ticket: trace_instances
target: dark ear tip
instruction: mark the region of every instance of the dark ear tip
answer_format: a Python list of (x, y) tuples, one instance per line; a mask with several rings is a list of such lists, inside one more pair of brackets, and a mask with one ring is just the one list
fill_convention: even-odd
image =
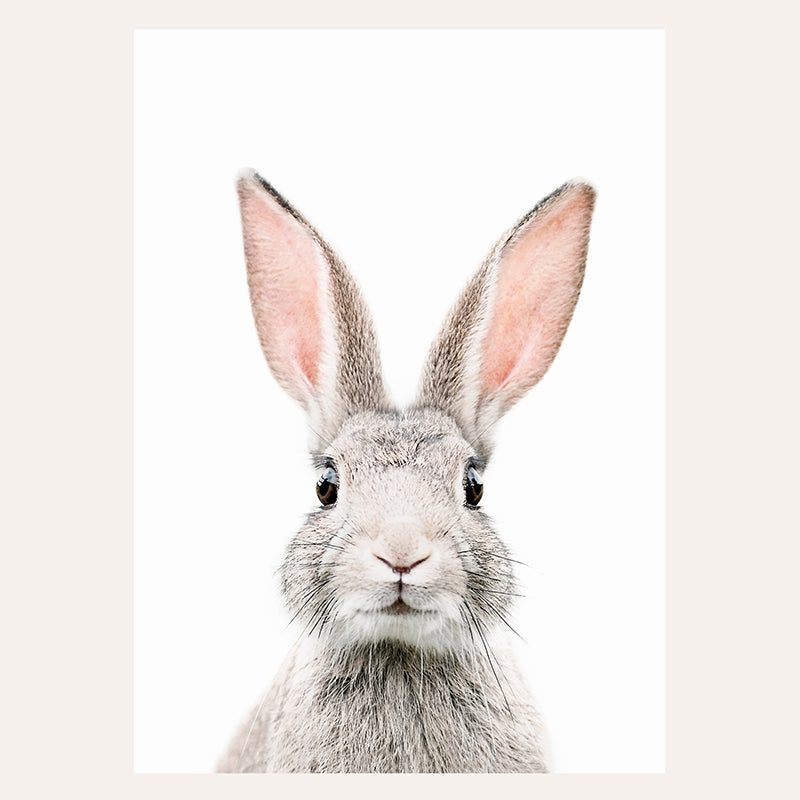
[(583, 213), (590, 217), (593, 213), (597, 193), (593, 185), (586, 180), (579, 177), (564, 183), (538, 204), (532, 211), (530, 217), (542, 213), (546, 214), (549, 210), (569, 206), (575, 207), (576, 212), (580, 207)]
[(237, 173), (237, 178), (236, 182), (239, 189), (249, 188), (254, 187), (259, 188), (271, 195), (278, 196), (278, 194), (272, 185), (265, 179), (253, 168), (244, 168)]
[(591, 207), (593, 206), (597, 196), (597, 191), (592, 183), (582, 178), (577, 178), (567, 182), (564, 186), (565, 192), (583, 195)]
[(557, 209), (562, 209), (576, 202), (578, 207), (582, 207), (582, 213), (590, 218), (593, 213), (596, 196), (596, 192), (593, 185), (588, 181), (581, 178), (576, 178), (564, 183), (544, 198), (519, 221), (516, 231), (533, 219), (539, 219)]
[(298, 220), (309, 226), (302, 217), (280, 193), (265, 179), (255, 170), (251, 168), (243, 168), (237, 175), (237, 179), (236, 184), (240, 199), (254, 190), (262, 195), (270, 198), (287, 211)]
[(255, 169), (247, 167), (240, 170), (236, 176), (236, 182), (237, 188), (240, 192), (245, 189), (256, 187), (264, 189), (268, 188), (268, 184), (259, 174)]

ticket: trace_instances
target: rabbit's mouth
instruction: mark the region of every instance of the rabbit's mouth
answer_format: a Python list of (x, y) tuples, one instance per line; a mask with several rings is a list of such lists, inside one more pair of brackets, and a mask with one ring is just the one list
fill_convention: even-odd
[(429, 613), (422, 609), (417, 609), (410, 606), (401, 598), (398, 598), (395, 602), (379, 610), (382, 612), (391, 615), (395, 615), (418, 614)]
[(449, 608), (431, 602), (432, 598), (402, 598), (390, 597), (377, 598), (345, 613), (340, 624), (336, 626), (335, 638), (343, 645), (397, 642), (415, 649), (442, 652), (461, 649), (464, 645), (461, 619), (453, 614)]

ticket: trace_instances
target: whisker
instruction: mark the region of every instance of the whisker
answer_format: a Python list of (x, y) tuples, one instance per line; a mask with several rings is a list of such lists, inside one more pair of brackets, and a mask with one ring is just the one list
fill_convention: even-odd
[(464, 555), (470, 553), (480, 553), (485, 554), (497, 559), (514, 563), (530, 569), (530, 565), (526, 563), (510, 557), (501, 555), (487, 549), (473, 546), (470, 546), (467, 550), (457, 551), (457, 555)]
[(331, 534), (331, 538), (340, 538), (346, 543), (354, 541), (355, 537), (358, 532), (358, 530), (349, 518), (345, 518), (340, 524), (338, 529)]
[(473, 583), (472, 584), (468, 583), (468, 587), (477, 592), (494, 594), (507, 596), (520, 597), (527, 597), (527, 595), (515, 592), (511, 592), (499, 590), (494, 590), (479, 586)]
[(329, 440), (322, 436), (312, 425), (308, 424), (309, 429), (311, 430), (324, 445), (326, 449), (330, 448), (332, 444), (332, 440)]
[(336, 601), (334, 595), (329, 595), (327, 599), (318, 607), (312, 619), (314, 623), (307, 635), (310, 637), (321, 623), (320, 632), (324, 626), (324, 619), (327, 612)]
[(249, 728), (237, 760), (237, 771), (241, 764), (242, 758), (245, 751), (253, 730), (260, 714), (267, 697), (269, 690), (268, 686), (264, 691), (258, 706), (254, 714), (252, 722)]
[(495, 616), (507, 627), (522, 641), (527, 645), (529, 644), (509, 622), (505, 614), (494, 606), (494, 605), (484, 598), (482, 598), (482, 604), (484, 608), (486, 608)]
[(290, 550), (295, 548), (302, 547), (320, 547), (328, 549), (332, 549), (345, 550), (342, 546), (338, 545), (334, 545), (330, 543), (320, 542), (295, 542), (290, 545)]
[[(465, 606), (460, 607), (461, 614), (465, 621), (472, 640), (473, 646), (469, 652), (473, 665), (473, 669), (478, 681), (483, 698), (487, 716), (491, 741), (491, 750), (492, 758), (496, 760), (496, 745), (492, 715), (489, 708), (488, 698), (486, 692), (480, 669), (477, 664), (476, 648), (474, 638), (472, 631), (472, 625), (464, 612)], [(488, 771), (490, 771), (492, 764), (490, 764)]]
[(303, 597), (307, 597), (298, 610), (290, 620), (287, 626), (287, 628), (292, 625), (309, 603), (313, 600), (315, 596), (325, 588), (326, 584), (321, 584), (308, 591)]
[(477, 577), (483, 580), (494, 581), (494, 582), (505, 583), (506, 579), (502, 578), (498, 578), (487, 575), (484, 573), (477, 572), (468, 570), (464, 570), (465, 574)]
[(466, 606), (462, 603), (459, 607), (459, 611), (461, 616), (464, 621), (467, 630), (469, 634), (472, 645), (473, 645), (472, 652), (474, 652), (475, 646), (475, 641), (471, 622), (467, 615), (465, 610)]
[(487, 640), (483, 631), (479, 620), (474, 615), (471, 609), (467, 605), (467, 609), (475, 624), (475, 629), (483, 645), (483, 648), (486, 654), (488, 662), (504, 700), (509, 715), (513, 717), (509, 703), (497, 673)]

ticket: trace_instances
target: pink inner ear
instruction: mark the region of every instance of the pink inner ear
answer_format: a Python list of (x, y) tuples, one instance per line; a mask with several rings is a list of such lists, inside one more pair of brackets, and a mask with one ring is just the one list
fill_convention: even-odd
[(494, 308), (484, 344), (481, 371), (484, 396), (496, 391), (513, 393), (527, 390), (543, 376), (556, 354), (570, 320), (581, 285), (588, 229), (592, 205), (590, 190), (577, 187), (577, 191), (571, 188), (549, 208), (533, 219), (517, 235), (517, 241), (501, 256)]
[(252, 305), (259, 337), (267, 359), (276, 376), (297, 397), (319, 387), (323, 343), (321, 308), (321, 296), (325, 262), (319, 247), (308, 230), (262, 190), (244, 181), (240, 186), (240, 194), (248, 275)]

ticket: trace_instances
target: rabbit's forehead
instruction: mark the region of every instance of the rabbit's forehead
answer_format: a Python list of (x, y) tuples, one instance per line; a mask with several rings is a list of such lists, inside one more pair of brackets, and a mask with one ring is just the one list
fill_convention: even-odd
[(338, 461), (346, 462), (349, 466), (395, 467), (419, 466), (462, 462), (470, 457), (472, 450), (461, 434), (455, 422), (448, 416), (439, 412), (424, 410), (398, 414), (363, 413), (354, 415), (347, 420), (332, 444), (333, 454)]

